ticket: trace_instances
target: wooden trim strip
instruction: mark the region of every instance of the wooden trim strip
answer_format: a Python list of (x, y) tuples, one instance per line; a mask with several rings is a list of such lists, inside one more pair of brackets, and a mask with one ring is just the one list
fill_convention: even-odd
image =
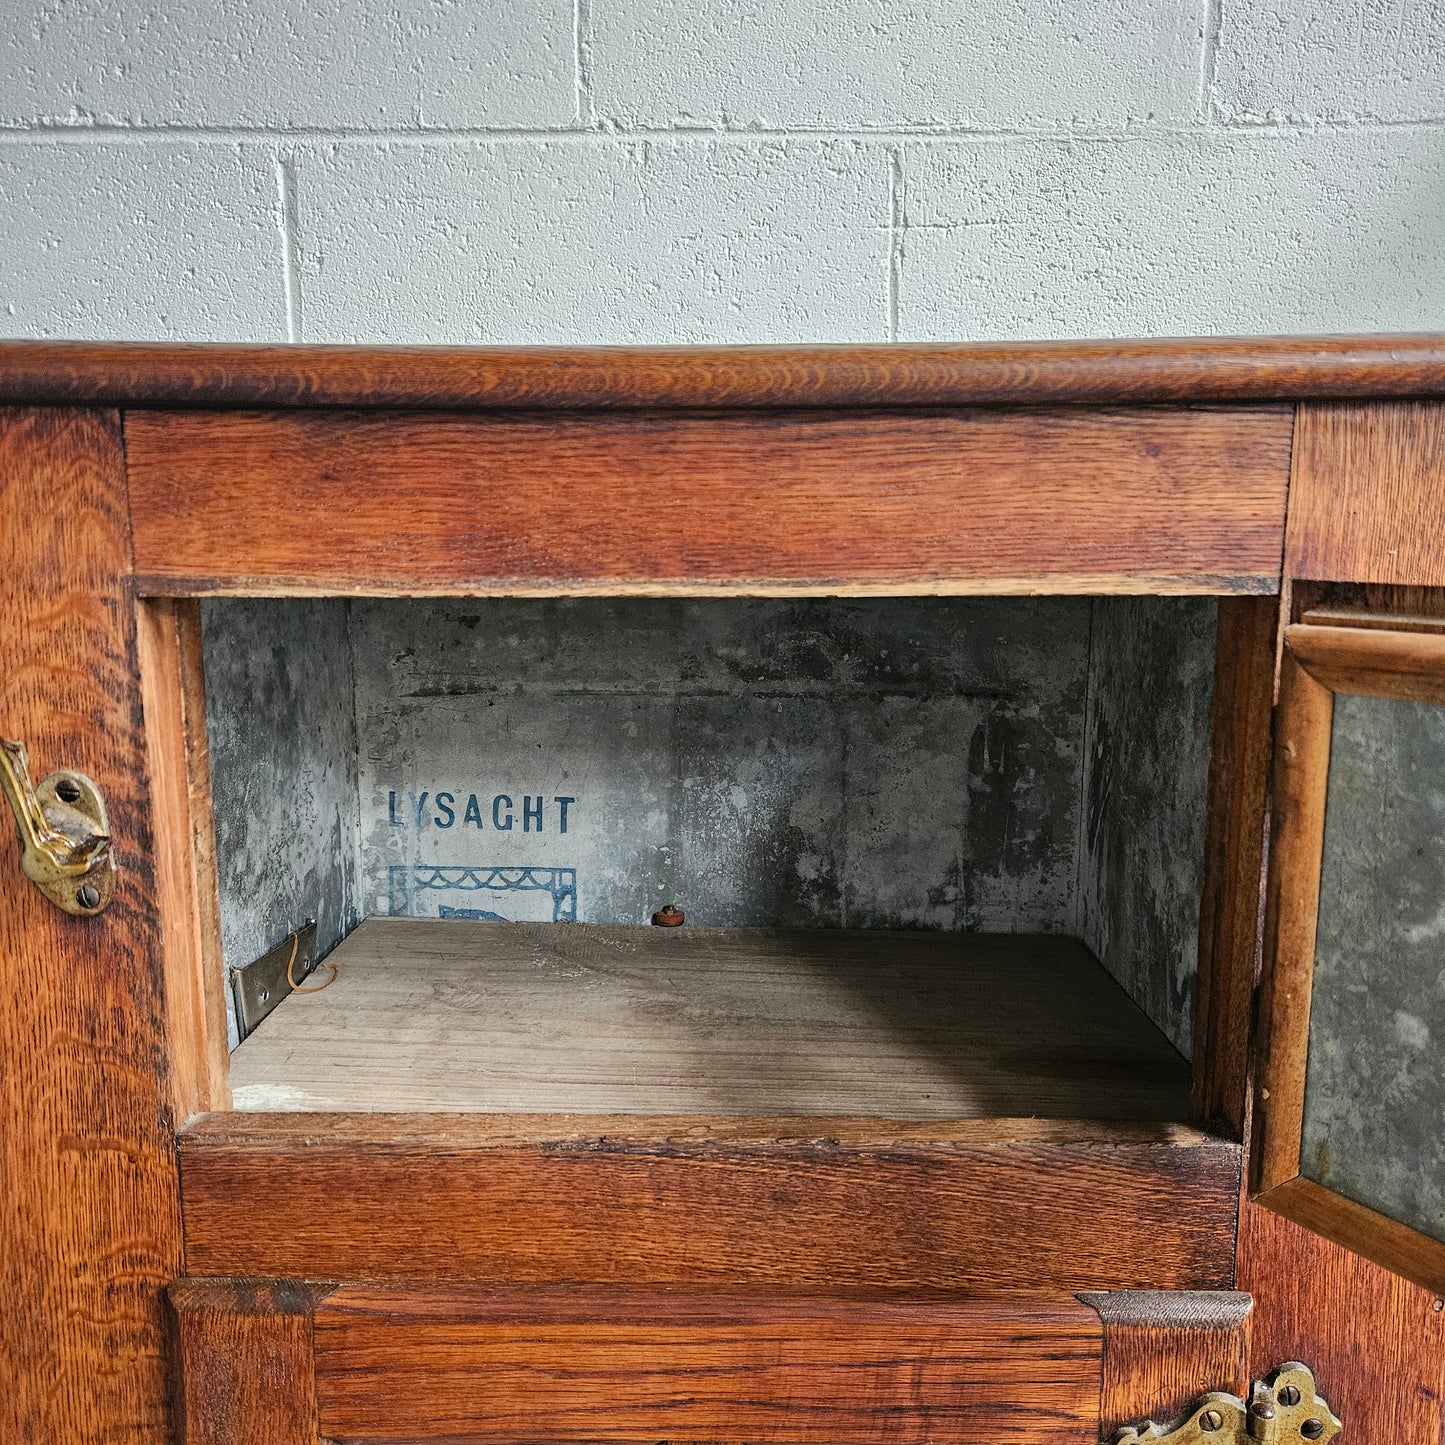
[(1445, 702), (1445, 633), (1416, 630), (1389, 631), (1367, 627), (1294, 624), (1285, 630), (1285, 646), (1314, 679), (1330, 691), (1441, 704)]
[(1273, 1187), (1252, 1201), (1340, 1245), (1426, 1289), (1445, 1295), (1445, 1243), (1300, 1175)]
[(1309, 626), (1340, 627), (1401, 632), (1445, 633), (1445, 616), (1364, 610), (1350, 607), (1317, 605), (1308, 607), (1299, 618), (1300, 623)]
[(974, 1121), (973, 1125), (898, 1125), (885, 1120), (564, 1119), (312, 1114), (283, 1117), (206, 1115), (179, 1138), (188, 1267), (196, 1273), (337, 1278), (742, 1286), (1003, 1289), (1219, 1288), (1230, 1284), (1241, 1147), (1171, 1125), (1127, 1126)]
[(28, 341), (0, 343), (0, 402), (229, 407), (418, 407), (448, 409), (726, 408), (1200, 403), (1310, 399), (1445, 396), (1445, 337), (1435, 334), (1397, 336), (996, 343), (965, 345), (641, 348), (500, 348), (163, 344)]
[(1273, 832), (1268, 879), (1260, 1032), (1263, 1060), (1256, 1103), (1259, 1140), (1255, 1189), (1269, 1189), (1298, 1174), (1309, 1035), (1309, 1020), (1334, 694), (1312, 676), (1287, 649), (1282, 664), (1273, 785)]
[(155, 881), (162, 932), (174, 1114), (178, 1122), (205, 1110), (229, 1107), (227, 1032), (220, 945), (219, 906), (198, 603), (192, 601), (141, 601), (137, 614), (137, 646), (154, 829)]
[(1204, 882), (1201, 901), (1190, 1118), (1203, 1123), (1222, 1123), (1234, 1137), (1242, 1137), (1248, 1093), (1249, 1046), (1259, 954), (1260, 905), (1263, 881), (1272, 736), (1275, 670), (1280, 612), (1276, 599), (1225, 598), (1219, 604), (1206, 827)]

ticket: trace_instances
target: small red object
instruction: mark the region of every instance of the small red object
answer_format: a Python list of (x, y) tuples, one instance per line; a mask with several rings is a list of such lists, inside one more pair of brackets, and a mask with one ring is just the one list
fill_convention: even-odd
[(670, 903), (665, 905), (651, 917), (653, 925), (664, 927), (676, 927), (682, 925), (685, 921), (685, 913), (675, 905)]

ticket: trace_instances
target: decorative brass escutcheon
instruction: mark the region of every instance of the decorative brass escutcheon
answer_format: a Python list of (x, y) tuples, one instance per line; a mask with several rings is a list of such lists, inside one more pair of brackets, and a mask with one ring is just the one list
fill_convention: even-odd
[(97, 785), (87, 776), (70, 770), (54, 772), (34, 786), (31, 781), (26, 749), (21, 742), (0, 739), (0, 781), (15, 817), (23, 871), (53, 903), (69, 914), (85, 917), (100, 913), (110, 902), (115, 888), (116, 872), (106, 807)]
[(1208, 1393), (1172, 1422), (1162, 1426), (1150, 1422), (1116, 1431), (1113, 1445), (1143, 1445), (1156, 1440), (1174, 1445), (1327, 1445), (1341, 1430), (1341, 1423), (1317, 1393), (1312, 1372), (1302, 1363), (1290, 1362), (1273, 1371), (1265, 1380), (1254, 1382), (1248, 1404), (1234, 1395), (1222, 1392)]

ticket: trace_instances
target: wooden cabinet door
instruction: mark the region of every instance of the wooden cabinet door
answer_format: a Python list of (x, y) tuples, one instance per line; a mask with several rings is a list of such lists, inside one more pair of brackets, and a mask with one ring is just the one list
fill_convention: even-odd
[(1430, 762), (1445, 713), (1445, 548), (1445, 408), (1437, 401), (1306, 402), (1297, 409), (1284, 564), (1287, 603), (1274, 728), (1270, 868), (1254, 1058), (1252, 1175), (1240, 1218), (1237, 1283), (1256, 1297), (1252, 1361), (1296, 1357), (1311, 1361), (1351, 1440), (1445, 1441), (1445, 1255), (1438, 1204), (1445, 1179), (1437, 1101), (1445, 1084), (1445, 1036), (1438, 1027), (1441, 993), (1430, 941), (1445, 895), (1433, 806), (1444, 781)]
[(1445, 977), (1439, 962), (1445, 908), (1445, 621), (1399, 610), (1300, 604), (1283, 640), (1274, 770), (1272, 843), (1264, 944), (1250, 1198), (1240, 1221), (1239, 1278), (1261, 1301), (1260, 1336), (1273, 1350), (1309, 1358), (1327, 1379), (1340, 1411), (1359, 1428), (1435, 1444), (1441, 1437), (1445, 1363)]

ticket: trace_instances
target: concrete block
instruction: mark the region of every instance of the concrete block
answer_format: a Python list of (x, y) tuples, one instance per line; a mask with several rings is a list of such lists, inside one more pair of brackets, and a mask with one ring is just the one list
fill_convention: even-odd
[(567, 125), (577, 114), (573, 0), (528, 0), (528, 4), (368, 0), (313, 5), (274, 0), (78, 0), (58, 6), (51, 0), (11, 0), (0, 46), (0, 116), (4, 123), (387, 128)]
[(56, 142), (0, 144), (0, 203), (5, 241), (5, 266), (0, 278), (0, 332), (11, 337), (161, 340), (286, 340), (287, 321), (274, 163), (269, 156), (243, 147), (155, 143)]
[(1264, 5), (1225, 1), (1222, 10), (1212, 92), (1215, 106), (1228, 119), (1238, 121), (1405, 120), (1445, 118), (1445, 15), (1437, 4), (1399, 3), (1384, 5), (1378, 0), (1280, 0)]
[(303, 340), (530, 343), (642, 343), (882, 340), (888, 335), (889, 163), (882, 147), (862, 142), (673, 140), (628, 142), (584, 137), (569, 140), (434, 144), (347, 144), (301, 154), (296, 161)]
[(985, 139), (911, 143), (905, 152), (906, 226), (900, 286), (900, 337), (904, 340), (1390, 331), (1445, 328), (1445, 134), (1431, 130), (1384, 130), (1295, 134), (1157, 135), (1105, 140)]
[(888, 0), (797, 0), (783, 7), (752, 0), (653, 0), (594, 6), (590, 69), (598, 116), (625, 127), (844, 128), (980, 127), (1031, 124), (1119, 123), (1141, 119), (1178, 120), (1192, 116), (1198, 103), (1204, 0), (1008, 0), (972, 5), (936, 0), (900, 5)]

